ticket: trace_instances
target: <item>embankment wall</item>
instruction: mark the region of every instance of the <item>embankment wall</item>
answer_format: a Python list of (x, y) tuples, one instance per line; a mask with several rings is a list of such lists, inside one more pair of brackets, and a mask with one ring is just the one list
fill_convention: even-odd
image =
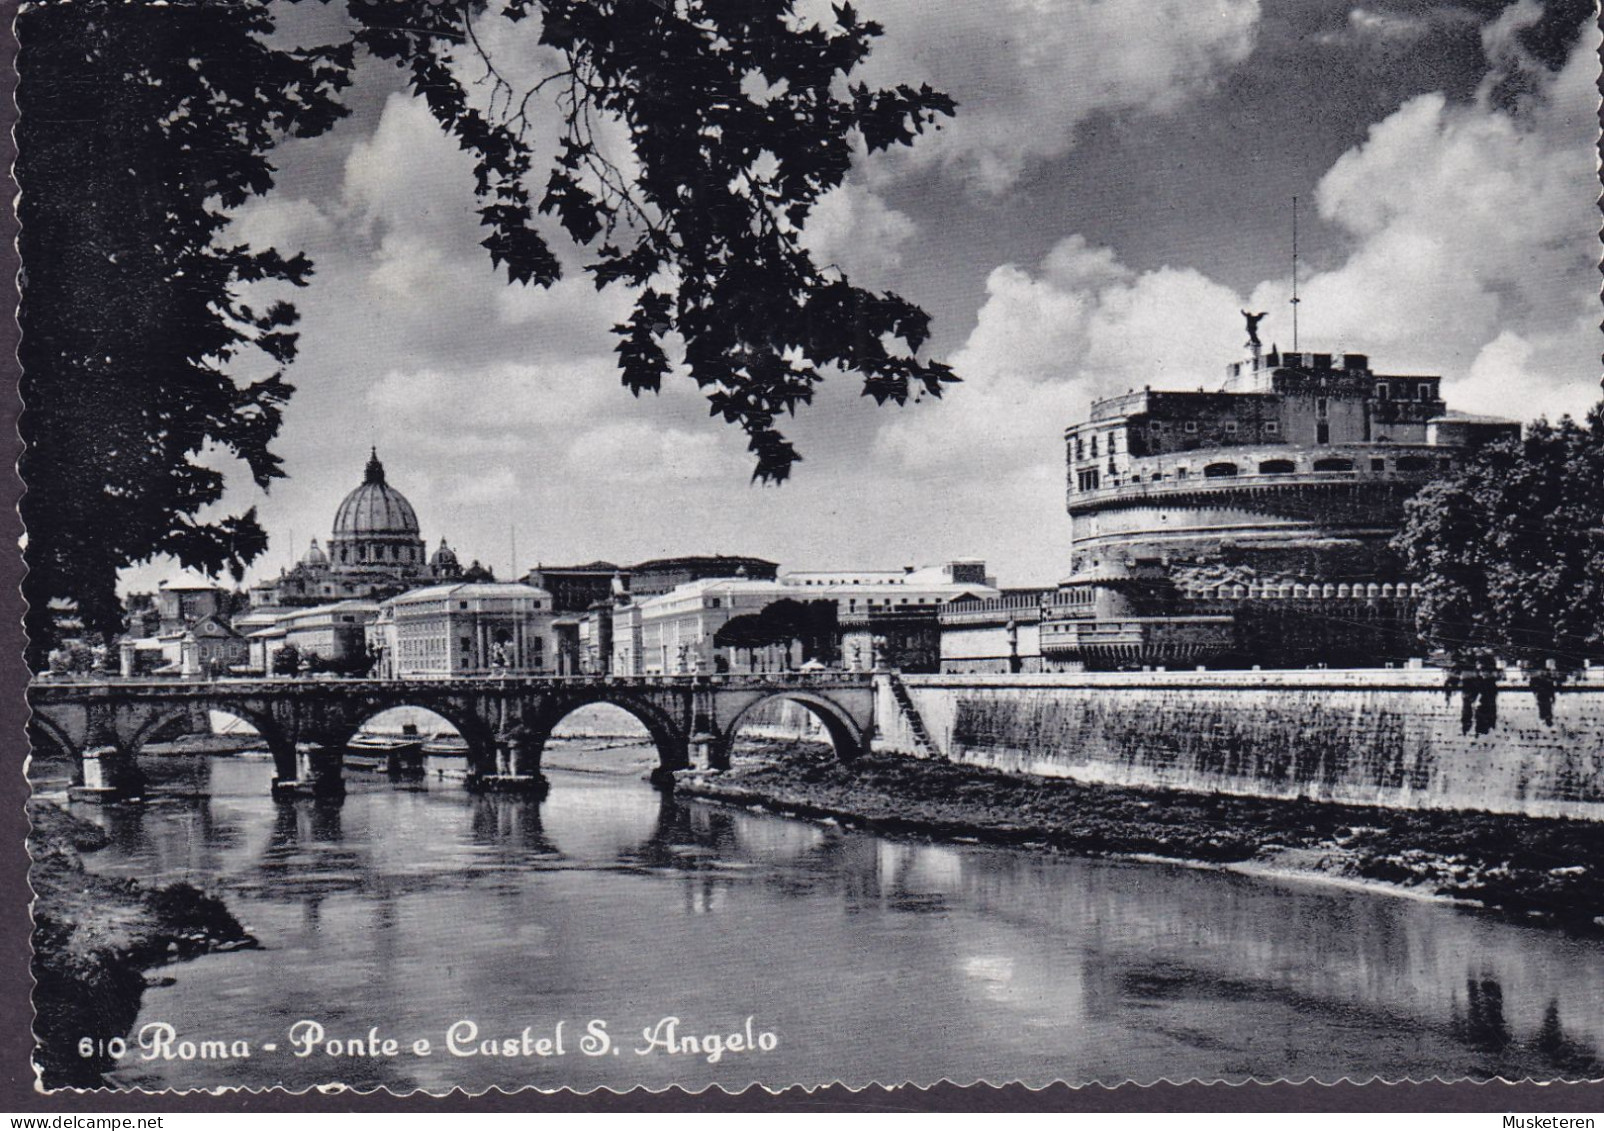
[[(1442, 673), (1430, 670), (1114, 673), (900, 677), (938, 752), (955, 762), (1092, 783), (1419, 809), (1457, 809), (1604, 821), (1604, 683), (1599, 672), (1560, 687), (1548, 723), (1542, 719), (1536, 694), (1520, 680), (1498, 686), (1496, 723), (1485, 733), (1462, 729), (1462, 696), (1445, 694)], [(918, 751), (909, 722), (885, 676), (877, 685), (877, 749), (913, 756)]]

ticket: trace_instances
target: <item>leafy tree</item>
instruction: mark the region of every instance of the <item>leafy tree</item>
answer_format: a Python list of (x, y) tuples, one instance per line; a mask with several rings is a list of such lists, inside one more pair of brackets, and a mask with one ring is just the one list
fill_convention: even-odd
[[(500, 14), (514, 23), (539, 10), (539, 42), (557, 52), (564, 64), (530, 89), (518, 90), (480, 49), (469, 9), (429, 0), (351, 0), (351, 12), (365, 27), (356, 38), (372, 53), (406, 68), (412, 87), (443, 126), (476, 154), (484, 245), (513, 281), (549, 284), (559, 276), (559, 262), (532, 223), (527, 102), (551, 82), (565, 123), (538, 208), (595, 255), (585, 268), (599, 287), (623, 283), (640, 289), (631, 317), (615, 329), (624, 385), (636, 394), (658, 390), (672, 366), (664, 342), (674, 332), (684, 341), (684, 364), (717, 415), (747, 431), (759, 479), (782, 481), (800, 456), (774, 425), (809, 401), (827, 369), (860, 373), (866, 393), (882, 404), (940, 392), (953, 377), (948, 366), (916, 357), (928, 336), (929, 316), (897, 295), (857, 289), (837, 268), (820, 269), (800, 245), (800, 233), (815, 202), (846, 178), (856, 138), (871, 152), (911, 141), (955, 103), (927, 86), (876, 90), (846, 81), (883, 30), (846, 3), (834, 6), (833, 29), (803, 24), (790, 0), (506, 0)], [(453, 67), (462, 41), (482, 59), (499, 113), (475, 109)], [(599, 116), (620, 121), (628, 131), (632, 176), (596, 139)]]
[[(294, 358), (296, 311), (284, 301), (256, 311), (242, 300), (245, 285), (270, 279), (304, 286), (312, 267), (304, 256), (228, 244), (224, 228), (233, 210), (274, 184), (268, 152), (282, 136), (315, 136), (337, 120), (357, 49), (397, 66), (443, 128), (474, 156), (485, 249), (513, 283), (550, 285), (561, 273), (539, 217), (585, 248), (594, 284), (634, 289), (634, 313), (615, 329), (623, 384), (636, 395), (659, 389), (676, 353), (719, 417), (746, 430), (758, 479), (783, 481), (799, 456), (776, 422), (807, 404), (828, 371), (855, 372), (879, 404), (940, 394), (951, 370), (917, 355), (928, 337), (928, 315), (899, 296), (856, 288), (838, 268), (817, 266), (798, 240), (814, 204), (846, 177), (855, 152), (909, 143), (954, 104), (928, 87), (875, 90), (849, 79), (882, 29), (842, 3), (829, 27), (804, 23), (789, 0), (495, 0), (348, 0), (349, 40), (305, 51), (271, 46), (272, 0), (135, 5), (118, 0), (42, 0), (20, 15), (18, 175), (23, 191), (25, 460), (31, 610), (56, 597), (74, 598), (87, 625), (116, 630), (115, 571), (161, 553), (191, 568), (239, 573), (267, 544), (253, 512), (205, 522), (196, 515), (222, 495), (223, 479), (194, 458), (214, 445), (241, 456), (262, 488), (282, 472), (270, 446), (291, 388), (279, 373), (251, 381), (236, 377), (240, 356), (256, 350), (280, 366)], [(532, 34), (562, 62), (529, 89), (518, 89), (480, 44), (480, 19), (527, 20)], [(536, 173), (529, 109), (535, 97), (554, 99), (561, 122), (555, 167)], [(622, 123), (629, 153), (608, 152), (597, 125)], [(36, 660), (49, 643), (49, 623), (29, 612)], [(469, 97), (481, 81), (489, 103)]]
[(1568, 668), (1604, 654), (1604, 404), (1600, 402), (1581, 424), (1566, 416), (1553, 426), (1544, 420), (1529, 426), (1523, 439), (1493, 443), (1477, 453), (1457, 475), (1428, 484), (1407, 504), (1405, 525), (1395, 542), (1422, 587), (1418, 626), (1428, 639), (1452, 653), (1491, 648), (1507, 656), (1540, 661), (1551, 659)]
[(239, 300), (241, 286), (266, 279), (303, 285), (311, 269), (306, 258), (230, 244), (220, 238), (230, 211), (273, 184), (266, 152), (277, 137), (322, 132), (342, 112), (333, 97), (347, 81), (350, 49), (296, 52), (271, 49), (262, 38), (273, 26), (262, 4), (128, 4), (92, 2), (34, 4), (19, 15), (18, 161), (22, 258), (23, 474), (28, 489), (20, 507), (28, 530), (27, 621), (34, 661), (51, 645), (50, 601), (71, 599), (87, 627), (111, 633), (121, 627), (115, 570), (161, 553), (211, 573), (228, 566), (237, 576), (267, 542), (252, 512), (205, 523), (194, 516), (223, 495), (224, 477), (195, 460), (209, 446), (219, 446), (244, 460), (260, 487), (282, 474), (269, 446), (291, 388), (278, 372), (241, 384), (228, 371), (242, 353), (257, 351), (279, 366), (294, 358), (296, 311), (285, 302), (256, 311)]
[(272, 654), (271, 667), (273, 674), (282, 675), (295, 675), (299, 673), (302, 658), (297, 646), (287, 644)]

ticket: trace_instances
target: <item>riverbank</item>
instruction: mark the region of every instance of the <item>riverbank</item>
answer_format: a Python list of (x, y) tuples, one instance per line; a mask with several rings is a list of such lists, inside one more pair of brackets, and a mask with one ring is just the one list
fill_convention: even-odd
[(1487, 908), (1513, 918), (1604, 935), (1604, 830), (1597, 823), (1443, 811), (1412, 811), (1083, 785), (1066, 779), (1028, 777), (941, 762), (875, 754), (842, 764), (825, 745), (754, 741), (743, 745), (733, 769), (716, 777), (689, 775), (676, 786), (686, 795), (802, 816), (856, 823), (880, 832), (973, 840), (1102, 856), (1153, 857), (1224, 867), (1243, 872), (1356, 883)]
[(33, 946), (35, 1060), (46, 1088), (102, 1086), (102, 1073), (113, 1065), (103, 1042), (127, 1038), (147, 983), (144, 972), (164, 963), (210, 951), (252, 946), (256, 943), (220, 901), (183, 882), (154, 889), (135, 882), (99, 876), (85, 869), (81, 854), (104, 848), (109, 842), (102, 831), (51, 802), (30, 800), (29, 880), (35, 894)]
[(145, 744), (141, 752), (146, 755), (179, 756), (197, 756), (238, 753), (245, 750), (262, 748), (264, 744), (260, 736), (253, 734), (198, 734), (181, 736), (169, 742), (154, 742)]

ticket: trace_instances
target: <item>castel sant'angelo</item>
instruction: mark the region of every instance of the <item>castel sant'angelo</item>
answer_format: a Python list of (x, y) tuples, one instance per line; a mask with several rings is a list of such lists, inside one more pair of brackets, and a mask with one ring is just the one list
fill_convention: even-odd
[(1230, 365), (1215, 391), (1135, 391), (1093, 402), (1087, 421), (1067, 428), (1068, 508), (1072, 523), (1072, 567), (1045, 610), (1041, 639), (1045, 667), (1062, 670), (1171, 666), (1368, 666), (1421, 655), (1413, 625), (1414, 588), (1390, 544), (1403, 520), (1405, 501), (1431, 478), (1454, 471), (1470, 448), (1520, 431), (1517, 423), (1450, 412), (1441, 397), (1439, 376), (1377, 373), (1363, 354), (1266, 350), (1259, 340), (1257, 315), (1248, 315), (1248, 357)]

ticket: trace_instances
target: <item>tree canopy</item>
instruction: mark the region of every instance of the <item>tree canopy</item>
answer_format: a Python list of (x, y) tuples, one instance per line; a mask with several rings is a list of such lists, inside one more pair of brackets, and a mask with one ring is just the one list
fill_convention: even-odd
[(19, 14), (18, 161), (22, 261), (22, 473), (28, 489), (20, 507), (28, 530), (27, 621), (35, 659), (49, 646), (52, 599), (71, 600), (88, 629), (109, 632), (121, 627), (114, 580), (118, 567), (164, 553), (207, 570), (243, 565), (266, 546), (253, 512), (203, 523), (194, 516), (222, 496), (225, 479), (193, 458), (213, 445), (241, 458), (263, 488), (282, 471), (269, 447), (291, 389), (280, 372), (242, 382), (229, 369), (247, 352), (281, 366), (294, 358), (296, 310), (285, 302), (256, 311), (239, 299), (245, 284), (272, 279), (304, 284), (311, 267), (304, 257), (232, 244), (221, 237), (232, 210), (273, 184), (266, 153), (278, 137), (321, 133), (341, 113), (335, 99), (349, 68), (349, 51), (290, 53), (270, 49), (261, 38), (273, 27), (262, 5), (74, 4), (34, 6)]
[(1505, 656), (1572, 667), (1604, 655), (1604, 404), (1600, 402), (1581, 423), (1564, 416), (1556, 425), (1542, 420), (1529, 426), (1523, 439), (1498, 442), (1481, 449), (1458, 474), (1428, 484), (1407, 504), (1405, 525), (1395, 542), (1422, 589), (1418, 624), (1426, 639), (1452, 653), (1491, 649)]
[[(205, 0), (149, 6), (113, 0), (40, 0), (20, 12), (18, 178), (22, 189), (24, 518), (29, 530), (28, 623), (36, 652), (49, 644), (48, 601), (67, 597), (94, 630), (119, 628), (114, 579), (119, 568), (165, 553), (198, 570), (240, 572), (267, 544), (254, 512), (206, 520), (199, 515), (223, 496), (224, 478), (201, 461), (215, 447), (240, 457), (263, 489), (283, 471), (271, 447), (291, 388), (281, 370), (295, 358), (297, 311), (287, 301), (254, 310), (243, 297), (253, 282), (307, 283), (313, 264), (292, 249), (242, 247), (227, 238), (232, 212), (274, 186), (270, 150), (284, 138), (317, 136), (340, 118), (358, 51), (390, 63), (474, 161), (484, 248), (512, 284), (551, 285), (561, 273), (549, 239), (558, 232), (586, 251), (584, 269), (597, 285), (632, 288), (634, 312), (615, 329), (622, 384), (634, 394), (657, 390), (679, 363), (707, 396), (711, 413), (746, 431), (758, 480), (783, 481), (800, 456), (779, 429), (830, 372), (854, 373), (879, 404), (940, 395), (951, 370), (919, 355), (929, 333), (929, 316), (900, 296), (857, 288), (838, 268), (815, 265), (800, 238), (814, 204), (845, 179), (856, 153), (906, 144), (955, 107), (928, 86), (877, 90), (849, 79), (883, 30), (843, 2), (828, 26), (805, 22), (785, 0), (346, 0), (350, 34), (340, 42), (299, 50), (274, 44), (275, 0)], [(505, 76), (478, 33), (491, 18), (522, 24), (561, 63), (525, 89)], [(555, 103), (560, 137), (535, 138), (533, 100)], [(599, 140), (601, 123), (621, 125), (628, 152), (612, 152)], [(551, 168), (535, 169), (537, 141), (555, 148)], [(275, 371), (248, 378), (251, 356)]]

